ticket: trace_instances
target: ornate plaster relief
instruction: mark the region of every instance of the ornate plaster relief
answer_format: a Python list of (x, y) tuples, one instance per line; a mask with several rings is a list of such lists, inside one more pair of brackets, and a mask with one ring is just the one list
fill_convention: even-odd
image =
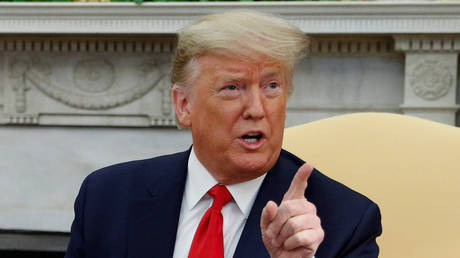
[(456, 113), (460, 107), (456, 102), (458, 62), (458, 53), (460, 50), (460, 37), (449, 35), (400, 35), (395, 37), (395, 49), (405, 53), (405, 82), (404, 101), (401, 107), (404, 113), (413, 115), (449, 124), (455, 125)]
[[(83, 38), (67, 39), (59, 38), (51, 40), (36, 38), (19, 38), (0, 41), (0, 48), (6, 49), (5, 60), (7, 77), (4, 81), (6, 89), (4, 97), (7, 101), (3, 113), (4, 123), (9, 124), (85, 125), (84, 120), (91, 120), (90, 125), (111, 126), (173, 126), (175, 122), (173, 117), (169, 89), (169, 79), (170, 57), (174, 41), (158, 39), (158, 42), (141, 40), (133, 41), (126, 40), (94, 39), (88, 40)], [(99, 123), (95, 122), (97, 117), (101, 118)]]

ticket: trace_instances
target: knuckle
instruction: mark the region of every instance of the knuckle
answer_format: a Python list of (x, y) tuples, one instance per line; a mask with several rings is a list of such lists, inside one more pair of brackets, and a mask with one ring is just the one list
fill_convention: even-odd
[(311, 213), (316, 214), (317, 212), (316, 206), (312, 203), (307, 201), (307, 208)]
[(277, 228), (275, 223), (271, 223), (267, 229), (265, 231), (266, 236), (272, 238), (276, 235), (276, 228)]
[(325, 234), (324, 230), (321, 228), (319, 232), (319, 241), (322, 242), (324, 238)]
[(310, 236), (306, 236), (302, 238), (302, 245), (305, 246), (311, 246), (315, 243), (314, 238), (313, 238)]
[(298, 244), (304, 246), (302, 245), (306, 245), (308, 242), (309, 241), (307, 236), (304, 235), (306, 234), (297, 234), (296, 237), (296, 239), (295, 239)]
[(317, 216), (315, 216), (313, 220), (314, 225), (318, 226), (316, 227), (321, 227), (321, 221), (319, 217)]
[(273, 236), (273, 234), (271, 230), (269, 229), (265, 230), (262, 232), (263, 237), (270, 238), (274, 237)]
[(288, 234), (292, 234), (296, 233), (297, 229), (300, 228), (301, 225), (297, 220), (293, 219), (289, 219), (286, 224), (287, 228), (287, 232)]
[(299, 199), (297, 200), (297, 204), (298, 206), (303, 208), (304, 209), (311, 209), (312, 202), (311, 204), (307, 199), (303, 198), (304, 199)]
[(294, 208), (293, 201), (291, 200), (287, 200), (289, 201), (285, 201), (282, 205), (281, 214), (282, 218), (286, 220), (287, 219), (291, 217), (295, 209)]
[(296, 241), (298, 242), (299, 246), (301, 246), (309, 248), (317, 246), (322, 240), (322, 236), (319, 234), (314, 233), (316, 232), (310, 231), (302, 231), (302, 234), (297, 234), (297, 238)]
[(299, 245), (300, 242), (301, 244), (301, 238), (303, 237), (299, 235), (301, 234), (295, 234), (292, 238), (291, 245)]
[(309, 210), (308, 203), (309, 202), (305, 199), (298, 199), (292, 201), (290, 207), (292, 213), (296, 213), (297, 214), (302, 213)]
[(295, 201), (289, 201), (289, 203), (287, 203), (286, 209), (287, 207), (287, 212), (289, 215), (290, 218), (292, 214), (294, 214), (296, 206)]

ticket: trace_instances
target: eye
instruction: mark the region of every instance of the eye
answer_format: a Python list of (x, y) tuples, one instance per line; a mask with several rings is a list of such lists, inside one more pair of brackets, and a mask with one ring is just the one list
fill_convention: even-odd
[(223, 86), (219, 91), (219, 96), (223, 97), (225, 99), (234, 99), (238, 97), (241, 93), (242, 87), (237, 84), (230, 84)]
[(233, 85), (228, 85), (223, 88), (225, 90), (236, 90), (239, 88), (237, 86)]
[(270, 82), (267, 87), (271, 89), (275, 89), (279, 86), (277, 82)]
[(272, 81), (268, 83), (267, 83), (264, 89), (266, 96), (270, 97), (274, 97), (279, 96), (282, 92), (283, 91), (281, 86), (278, 81)]

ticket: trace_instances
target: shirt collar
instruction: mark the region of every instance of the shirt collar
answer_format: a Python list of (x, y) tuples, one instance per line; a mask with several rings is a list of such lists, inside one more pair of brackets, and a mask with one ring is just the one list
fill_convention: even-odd
[[(206, 194), (208, 190), (218, 183), (197, 158), (193, 148), (192, 147), (188, 162), (188, 175), (186, 181), (185, 198), (189, 208), (192, 209)], [(246, 218), (248, 218), (259, 189), (266, 174), (265, 172), (264, 174), (252, 180), (231, 185), (226, 185), (227, 189), (228, 189), (240, 210)]]

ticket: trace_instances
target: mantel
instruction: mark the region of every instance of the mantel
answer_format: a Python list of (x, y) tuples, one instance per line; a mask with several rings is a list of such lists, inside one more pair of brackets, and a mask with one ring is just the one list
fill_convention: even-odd
[(256, 8), (261, 11), (278, 13), (309, 34), (445, 34), (460, 33), (460, 2), (382, 2), (264, 2), (212, 3), (208, 2), (192, 3), (144, 3), (140, 5), (131, 3), (0, 3), (0, 33), (7, 34), (173, 34), (197, 17), (205, 14), (239, 8), (249, 9)]

